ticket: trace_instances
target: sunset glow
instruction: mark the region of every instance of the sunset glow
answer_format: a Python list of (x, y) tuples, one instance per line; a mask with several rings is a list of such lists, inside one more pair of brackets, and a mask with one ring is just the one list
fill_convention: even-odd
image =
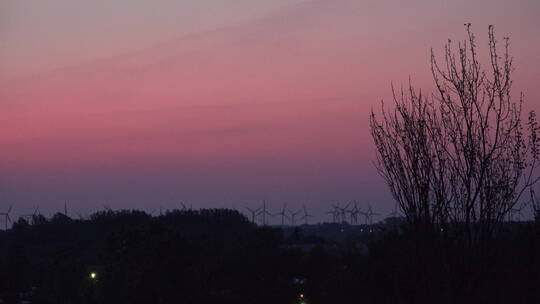
[(150, 1), (108, 0), (88, 10), (84, 1), (54, 0), (50, 9), (37, 11), (43, 5), (27, 0), (19, 0), (1, 4), (0, 57), (0, 144), (2, 194), (6, 201), (13, 202), (22, 215), (39, 203), (43, 210), (58, 211), (67, 199), (71, 209), (86, 213), (100, 209), (105, 203), (115, 208), (174, 208), (184, 200), (198, 207), (243, 207), (257, 204), (264, 199), (277, 208), (285, 202), (298, 207), (306, 203), (321, 220), (330, 201), (356, 199), (374, 204), (385, 215), (394, 207), (383, 182), (373, 167), (374, 150), (368, 128), (369, 110), (378, 110), (381, 98), (390, 102), (390, 84), (406, 84), (409, 77), (418, 86), (431, 92), (432, 84), (429, 66), (429, 51), (432, 46), (439, 55), (447, 39), (464, 40), (463, 22), (471, 22), (482, 46), (486, 43), (487, 25), (494, 24), (499, 37), (511, 36), (511, 52), (515, 57), (515, 94), (524, 90), (528, 106), (538, 110), (540, 94), (537, 89), (540, 78), (540, 4), (536, 1), (455, 1), (439, 0), (389, 1), (317, 0), (313, 1), (283, 0), (261, 5), (242, 0), (225, 1), (209, 0), (196, 5), (180, 5), (167, 0), (158, 8), (148, 9)]

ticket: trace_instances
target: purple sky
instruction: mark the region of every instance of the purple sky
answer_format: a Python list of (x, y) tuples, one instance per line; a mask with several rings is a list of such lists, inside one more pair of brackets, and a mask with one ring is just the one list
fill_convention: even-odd
[(540, 94), (536, 89), (540, 74), (540, 2), (533, 0), (509, 1), (498, 0), (464, 1), (436, 0), (388, 1), (318, 0), (312, 1), (290, 0), (269, 1), (227, 0), (171, 1), (115, 0), (99, 1), (55, 0), (43, 1), (0, 1), (0, 96), (2, 111), (0, 134), (0, 170), (1, 210), (14, 203), (14, 215), (26, 213), (37, 205), (44, 214), (60, 210), (67, 200), (72, 214), (86, 214), (104, 207), (153, 209), (178, 207), (181, 200), (196, 207), (234, 207), (255, 206), (265, 198), (276, 212), (284, 202), (297, 209), (305, 203), (318, 220), (329, 219), (325, 214), (331, 202), (357, 199), (365, 206), (369, 201), (381, 214), (389, 214), (392, 202), (383, 183), (373, 168), (374, 150), (367, 128), (369, 110), (389, 97), (391, 81), (399, 85), (411, 77), (417, 85), (430, 91), (429, 48), (440, 51), (447, 39), (465, 39), (463, 23), (472, 22), (482, 51), (486, 51), (487, 25), (494, 24), (499, 38), (510, 35), (516, 68), (515, 91), (523, 90), (526, 95), (526, 109), (538, 109)]

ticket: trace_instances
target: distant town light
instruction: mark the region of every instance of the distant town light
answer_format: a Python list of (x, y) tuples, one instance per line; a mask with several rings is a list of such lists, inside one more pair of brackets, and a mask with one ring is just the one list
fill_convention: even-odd
[(96, 279), (97, 278), (97, 274), (95, 272), (91, 272), (90, 274), (90, 278), (92, 279)]

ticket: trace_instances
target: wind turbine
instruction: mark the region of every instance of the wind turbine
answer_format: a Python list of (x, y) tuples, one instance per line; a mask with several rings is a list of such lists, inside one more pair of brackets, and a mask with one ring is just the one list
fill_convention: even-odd
[[(193, 204), (189, 204), (189, 208), (186, 209), (189, 211), (193, 211)], [(182, 207), (183, 205), (185, 209), (186, 204), (185, 206), (182, 202)]]
[(4, 216), (5, 228), (6, 232), (8, 229), (8, 224), (12, 223), (11, 222), (11, 219), (9, 215), (12, 209), (13, 205), (10, 205), (7, 211), (2, 213), (0, 213), (0, 216)]
[(396, 201), (395, 205), (394, 210), (388, 214), (388, 217), (398, 217), (399, 215), (398, 208), (398, 204)]
[(326, 212), (327, 214), (331, 214), (333, 219), (333, 222), (336, 223), (338, 222), (339, 214), (339, 212), (337, 208), (333, 205), (333, 210), (331, 211)]
[(279, 212), (273, 215), (280, 215), (281, 217), (281, 226), (284, 226), (285, 221), (284, 223), (285, 217), (289, 218), (288, 217), (286, 214), (286, 203), (285, 203), (282, 208), (281, 212)]
[(358, 207), (358, 203), (355, 199), (353, 202), (354, 207), (349, 211), (348, 212), (350, 213), (351, 223), (354, 224), (358, 224), (358, 215), (361, 214), (361, 208)]
[(341, 222), (347, 222), (346, 215), (349, 207), (351, 203), (350, 202), (344, 207), (340, 207), (339, 204), (333, 206), (338, 209), (338, 210), (341, 215)]
[(296, 216), (303, 210), (299, 210), (295, 212), (291, 211), (293, 210), (287, 209), (290, 215), (292, 226), (296, 225), (295, 224), (295, 220)]
[(373, 221), (373, 216), (376, 215), (380, 215), (377, 213), (373, 212), (372, 207), (368, 202), (368, 212), (367, 210), (366, 215), (369, 221), (370, 226), (371, 225)]
[(19, 217), (22, 218), (29, 223), (30, 223), (31, 220), (33, 215), (35, 215), (36, 211), (35, 213), (35, 210), (33, 214), (23, 214)]
[(508, 210), (508, 212), (507, 221), (512, 222), (514, 221), (514, 209), (512, 209)]
[(371, 216), (369, 212), (369, 208), (368, 211), (364, 212), (360, 211), (359, 213), (364, 216), (364, 224), (367, 226)]
[[(267, 211), (266, 206), (266, 202), (267, 201), (263, 200), (263, 203), (262, 210), (258, 213), (262, 215), (262, 221), (263, 225), (267, 225), (267, 221), (266, 216), (273, 216), (273, 214)], [(260, 207), (259, 209), (261, 209)]]
[(64, 214), (67, 218), (68, 215), (67, 214), (67, 200), (64, 205)]
[(340, 203), (335, 203), (337, 204), (332, 204), (333, 209), (334, 207), (335, 215), (335, 222), (337, 223), (339, 222), (339, 218), (341, 213), (341, 208), (339, 204)]
[(510, 209), (509, 213), (510, 219), (510, 221), (514, 221), (514, 217), (517, 213), (517, 221), (520, 222), (521, 222), (522, 216), (522, 208), (512, 208), (514, 209)]
[(251, 213), (251, 222), (254, 223), (255, 223), (255, 219), (259, 212), (261, 208), (252, 209), (248, 207), (244, 207)]
[(314, 216), (308, 213), (305, 205), (303, 205), (303, 208), (304, 214), (302, 218), (304, 221), (305, 219), (305, 223), (307, 226), (308, 222), (308, 218), (310, 217), (312, 217)]
[(521, 223), (523, 216), (523, 211), (522, 213), (523, 209), (521, 208), (519, 208), (517, 212), (518, 214), (518, 221), (520, 221)]
[(21, 215), (29, 224), (31, 220), (33, 222), (34, 222), (34, 218), (39, 214), (39, 206), (36, 206), (33, 213), (31, 214), (25, 214)]

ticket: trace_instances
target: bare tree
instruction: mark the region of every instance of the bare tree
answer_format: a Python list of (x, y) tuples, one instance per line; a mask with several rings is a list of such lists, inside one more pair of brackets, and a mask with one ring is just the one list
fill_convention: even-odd
[(438, 172), (445, 171), (446, 166), (439, 164), (441, 151), (432, 134), (436, 122), (434, 118), (435, 110), (432, 103), (410, 84), (407, 93), (402, 89), (398, 95), (392, 85), (393, 99), (395, 106), (392, 112), (387, 112), (383, 103), (382, 110), (382, 121), (378, 121), (374, 113), (371, 113), (370, 122), (371, 133), (378, 152), (377, 156), (376, 167), (388, 185), (393, 196), (410, 224), (424, 231), (432, 228), (435, 223), (443, 217), (444, 204), (437, 195), (441, 190), (439, 185), (447, 185), (435, 179), (447, 176)]
[(523, 193), (538, 181), (535, 171), (539, 164), (539, 149), (538, 128), (534, 111), (529, 113), (526, 136), (522, 119), (523, 93), (516, 102), (511, 97), (513, 62), (509, 54), (509, 39), (505, 38), (503, 55), (499, 56), (493, 26), (488, 28), (489, 52), (487, 68), (483, 67), (478, 58), (476, 39), (470, 28), (470, 24), (466, 24), (467, 40), (459, 43), (456, 53), (449, 39), (444, 50), (444, 64), (440, 64), (432, 49), (431, 54), (431, 69), (437, 90), (428, 98), (410, 84), (406, 94), (402, 91), (398, 96), (392, 87), (395, 105), (393, 112), (388, 112), (383, 108), (381, 121), (372, 112), (370, 122), (371, 131), (377, 150), (377, 168), (388, 184), (392, 193), (409, 222), (427, 228), (432, 228), (434, 224), (452, 223), (460, 227), (471, 244), (490, 239), (509, 212), (518, 205)]
[(536, 222), (540, 222), (540, 199), (536, 194), (534, 190), (534, 189), (531, 188), (530, 191), (530, 201), (532, 209), (534, 219)]

